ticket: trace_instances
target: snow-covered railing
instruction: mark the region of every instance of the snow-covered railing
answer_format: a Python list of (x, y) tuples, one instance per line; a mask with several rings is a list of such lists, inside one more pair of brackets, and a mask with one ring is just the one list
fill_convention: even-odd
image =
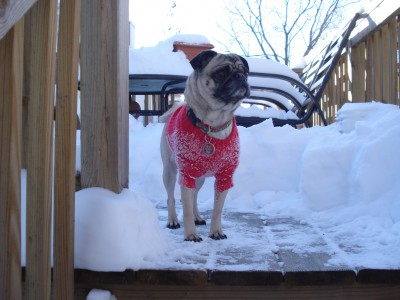
[[(399, 76), (398, 69), (399, 62), (397, 54), (400, 50), (399, 45), (399, 30), (400, 2), (391, 0), (373, 1), (359, 12), (363, 16), (357, 23), (351, 34), (346, 47), (343, 52), (321, 97), (321, 108), (328, 123), (333, 123), (336, 117), (337, 112), (345, 103), (378, 101), (383, 103), (400, 104)], [(312, 122), (315, 126), (321, 123), (319, 116), (313, 115)], [(308, 72), (315, 66), (310, 63), (304, 70)], [(326, 50), (322, 50), (321, 57)]]

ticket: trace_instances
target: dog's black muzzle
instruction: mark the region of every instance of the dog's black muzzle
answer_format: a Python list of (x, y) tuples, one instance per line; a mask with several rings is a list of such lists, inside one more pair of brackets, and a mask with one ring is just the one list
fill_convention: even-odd
[(247, 80), (247, 74), (240, 72), (233, 72), (218, 88), (214, 94), (214, 97), (220, 100), (225, 103), (235, 103), (249, 96), (250, 94), (250, 89)]

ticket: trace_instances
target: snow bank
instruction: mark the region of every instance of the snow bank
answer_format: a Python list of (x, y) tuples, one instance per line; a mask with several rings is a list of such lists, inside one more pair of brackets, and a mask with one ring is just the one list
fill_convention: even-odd
[[(366, 103), (364, 104), (347, 104), (339, 111), (336, 122), (329, 126), (297, 129), (287, 126), (274, 128), (270, 120), (248, 128), (239, 127), (241, 150), (239, 166), (234, 176), (234, 187), (230, 190), (225, 206), (226, 210), (257, 213), (269, 218), (286, 216), (304, 221), (322, 231), (327, 238), (347, 249), (355, 249), (346, 254), (350, 264), (372, 268), (400, 268), (400, 256), (398, 252), (400, 245), (400, 181), (397, 176), (400, 165), (398, 153), (400, 146), (400, 110), (396, 106), (378, 103)], [(161, 180), (162, 166), (159, 151), (159, 142), (163, 124), (154, 124), (144, 127), (132, 117), (131, 127), (130, 156), (135, 158), (130, 171), (131, 188), (143, 192), (156, 206), (165, 207), (167, 197)], [(209, 178), (200, 192), (199, 207), (201, 211), (213, 209), (213, 179)], [(307, 236), (288, 237), (293, 245)], [(178, 186), (175, 192), (176, 199), (181, 199)], [(303, 246), (312, 251), (312, 244)]]
[(303, 158), (304, 162), (300, 189), (312, 209), (317, 210), (327, 209), (339, 205), (353, 204), (358, 202), (369, 203), (391, 194), (400, 193), (400, 182), (398, 178), (398, 170), (400, 170), (400, 161), (397, 155), (400, 144), (400, 117), (399, 108), (393, 105), (386, 105), (379, 103), (369, 103), (364, 105), (360, 104), (347, 104), (338, 112), (338, 131), (312, 141), (305, 150)]
[(167, 241), (158, 224), (158, 214), (152, 203), (145, 198), (130, 190), (124, 189), (121, 194), (115, 194), (111, 191), (99, 188), (87, 188), (76, 193), (75, 240), (75, 267), (97, 271), (123, 271), (128, 268), (134, 270), (139, 269), (144, 261), (153, 259), (165, 252), (167, 245)]
[[(154, 47), (145, 47), (137, 49), (129, 48), (129, 74), (160, 74), (181, 75), (186, 76), (190, 74), (193, 70), (188, 59), (182, 51), (173, 52), (173, 47), (174, 37), (165, 41), (163, 41)], [(182, 39), (186, 41), (188, 40), (193, 40), (187, 36)]]
[(92, 289), (89, 293), (86, 299), (87, 300), (117, 300), (117, 298), (113, 295), (112, 295), (110, 291), (97, 289)]
[[(250, 195), (246, 201), (251, 203), (253, 196), (266, 191), (274, 193), (298, 193), (304, 203), (299, 203), (296, 207), (303, 205), (313, 211), (322, 211), (337, 206), (376, 201), (391, 194), (400, 194), (400, 182), (396, 175), (400, 162), (397, 153), (400, 146), (400, 110), (395, 106), (371, 102), (361, 108), (356, 104), (347, 104), (339, 111), (337, 123), (324, 127), (315, 127), (298, 130), (288, 126), (274, 128), (270, 120), (248, 128), (239, 128), (241, 147), (240, 163), (235, 175), (235, 185), (229, 194), (232, 199), (246, 195)], [(137, 120), (131, 119), (132, 141), (130, 147), (131, 158), (135, 159), (134, 167), (130, 174), (130, 181), (133, 187), (142, 191), (152, 198), (165, 199), (166, 195), (162, 183), (161, 176), (162, 170), (158, 144), (163, 124), (152, 124), (144, 128)], [(202, 192), (207, 200), (212, 198), (212, 182)], [(395, 221), (399, 220), (398, 215), (392, 211)]]
[[(230, 190), (225, 206), (225, 210), (257, 213), (265, 218), (286, 217), (302, 220), (323, 232), (326, 238), (347, 249), (354, 249), (345, 253), (350, 265), (374, 268), (400, 268), (400, 181), (398, 175), (400, 168), (399, 152), (400, 146), (400, 110), (396, 106), (377, 103), (362, 104), (347, 104), (339, 111), (336, 123), (326, 127), (315, 127), (298, 130), (288, 126), (274, 128), (270, 120), (248, 128), (239, 127), (241, 150), (239, 166), (234, 177), (234, 187)], [(177, 247), (177, 242), (169, 239), (159, 222), (158, 213), (166, 214), (166, 194), (162, 181), (162, 165), (158, 146), (164, 124), (151, 124), (146, 127), (130, 116), (129, 139), (130, 149), (129, 188), (118, 194), (99, 188), (85, 189), (76, 193), (75, 256), (75, 267), (99, 271), (122, 271), (126, 269), (155, 268), (163, 265), (163, 261), (170, 250)], [(199, 211), (211, 210), (213, 206), (213, 179), (208, 178), (199, 195)], [(22, 171), (22, 235), (24, 238), (26, 223), (25, 182), (26, 172)], [(291, 245), (308, 237), (300, 235), (285, 237)], [(190, 256), (191, 246), (178, 249), (183, 256)], [(25, 266), (26, 242), (22, 239), (22, 262)], [(303, 240), (302, 249), (312, 251), (312, 245)], [(234, 240), (239, 248), (250, 241)], [(179, 186), (175, 192), (178, 204), (180, 197)]]
[[(399, 152), (400, 146), (400, 109), (396, 106), (378, 103), (346, 104), (338, 113), (336, 122), (330, 126), (295, 129), (290, 126), (274, 127), (270, 120), (248, 128), (239, 127), (241, 149), (239, 166), (234, 176), (234, 187), (230, 190), (224, 209), (245, 212), (255, 212), (266, 217), (287, 216), (303, 220), (325, 232), (326, 236), (345, 247), (356, 247), (356, 251), (349, 253), (354, 265), (376, 268), (400, 268), (400, 257), (397, 252), (400, 245), (400, 182), (398, 175), (400, 168)], [(130, 190), (124, 190), (120, 196), (101, 189), (89, 189), (77, 193), (76, 220), (76, 267), (107, 271), (156, 266), (160, 264), (165, 253), (173, 243), (166, 238), (160, 228), (154, 206), (165, 207), (167, 197), (162, 181), (162, 165), (159, 149), (159, 144), (164, 124), (150, 124), (146, 127), (130, 116), (129, 143), (130, 166), (129, 171)], [(213, 209), (213, 178), (208, 178), (200, 193), (199, 207), (201, 211)], [(180, 200), (179, 186), (176, 186), (175, 197)], [(301, 235), (292, 239), (303, 239)]]

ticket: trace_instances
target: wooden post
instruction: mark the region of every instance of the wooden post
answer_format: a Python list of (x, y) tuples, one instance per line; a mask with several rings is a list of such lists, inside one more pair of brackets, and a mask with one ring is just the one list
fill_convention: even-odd
[(128, 45), (129, 39), (128, 0), (86, 0), (82, 2), (81, 37), (81, 160), (81, 177), (82, 187), (103, 187), (119, 193), (124, 187), (128, 187), (128, 102)]
[(21, 223), (20, 219), (21, 201), (21, 122), (23, 67), (23, 21), (20, 21), (9, 31), (5, 37), (0, 40), (0, 250), (0, 299), (21, 299)]
[(49, 299), (51, 282), (50, 271), (50, 254), (52, 182), (52, 155), (54, 104), (55, 52), (56, 36), (57, 0), (38, 0), (28, 13), (26, 21), (31, 29), (31, 47), (29, 63), (32, 74), (29, 79), (29, 114), (28, 118), (29, 128), (29, 142), (27, 156), (27, 206), (26, 267), (26, 299)]
[(78, 67), (80, 21), (80, 0), (61, 0), (60, 4), (57, 67), (56, 129), (55, 141), (54, 211), (54, 240), (53, 299), (74, 299), (74, 239), (75, 193), (76, 153), (76, 130)]

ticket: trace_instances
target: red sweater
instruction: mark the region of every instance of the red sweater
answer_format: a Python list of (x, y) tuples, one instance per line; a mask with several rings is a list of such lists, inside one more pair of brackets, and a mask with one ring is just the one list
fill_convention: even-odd
[(232, 127), (232, 131), (228, 138), (221, 140), (212, 138), (211, 142), (215, 147), (215, 151), (212, 156), (206, 158), (202, 153), (205, 142), (205, 133), (199, 128), (191, 123), (187, 115), (187, 106), (183, 105), (175, 111), (168, 121), (166, 127), (166, 134), (169, 145), (174, 154), (179, 173), (179, 184), (188, 188), (195, 188), (195, 180), (200, 177), (205, 176), (215, 176), (215, 187), (220, 192), (227, 190), (233, 186), (233, 173), (238, 165), (239, 157), (239, 137), (235, 119), (233, 119)]

